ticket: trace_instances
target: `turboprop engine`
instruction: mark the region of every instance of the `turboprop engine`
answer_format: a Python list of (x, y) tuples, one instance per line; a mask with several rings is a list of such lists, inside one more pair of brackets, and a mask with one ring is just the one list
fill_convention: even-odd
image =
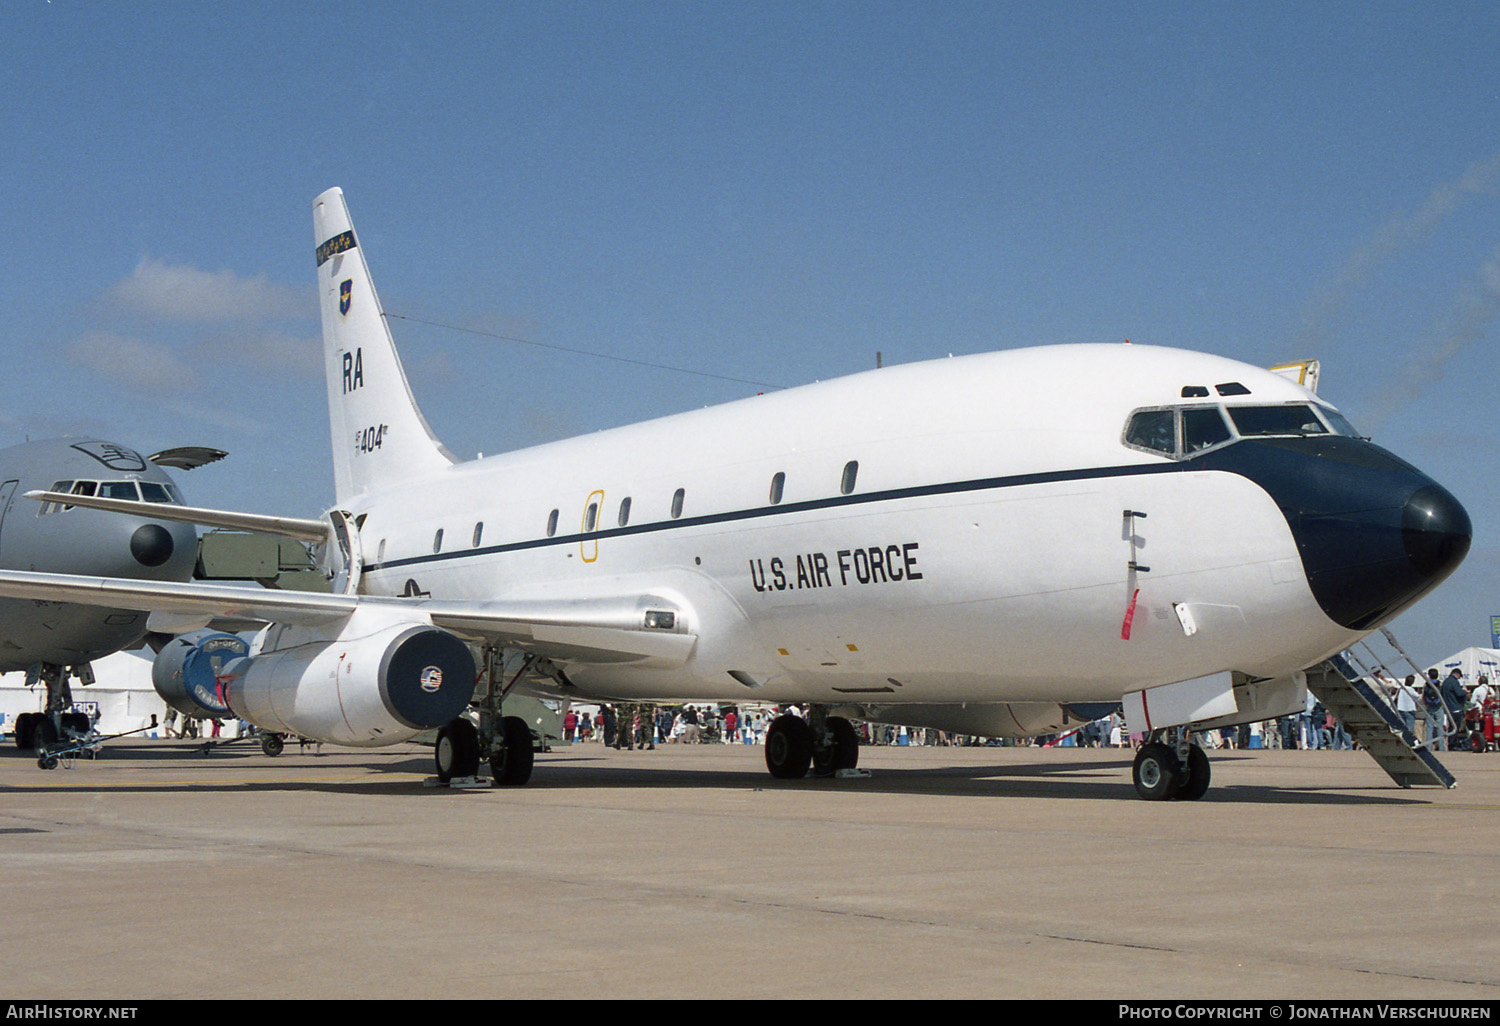
[(175, 637), (164, 645), (153, 660), (152, 679), (154, 688), (170, 708), (192, 719), (224, 718), (230, 715), (220, 684), (220, 676), (225, 665), (247, 655), (249, 643), (236, 635), (208, 630), (201, 630)]
[(375, 747), (398, 743), (449, 723), (468, 706), (476, 683), (476, 663), (468, 647), (454, 635), (402, 613), (362, 608), (350, 616), (332, 638), (326, 629), (277, 624), (263, 631), (249, 655), (225, 665), (220, 675), (225, 702), (235, 715), (265, 730), (355, 747)]

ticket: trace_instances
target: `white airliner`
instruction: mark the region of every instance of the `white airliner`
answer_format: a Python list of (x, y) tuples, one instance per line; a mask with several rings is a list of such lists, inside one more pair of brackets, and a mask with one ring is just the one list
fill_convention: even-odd
[[(1404, 610), (1454, 570), (1469, 548), (1470, 520), (1455, 498), (1417, 470), (1359, 436), (1330, 404), (1282, 375), (1217, 356), (1125, 344), (1049, 346), (889, 367), (474, 461), (458, 462), (433, 435), (412, 397), (340, 189), (318, 196), (314, 208), (336, 495), (326, 521), (299, 521), (176, 509), (185, 520), (323, 539), (333, 595), (15, 573), (0, 574), (0, 593), (177, 613), (184, 629), (215, 616), (260, 617), (273, 623), (222, 680), (229, 707), (257, 726), (352, 746), (387, 746), (440, 726), (440, 776), (469, 776), (487, 756), (498, 783), (524, 783), (532, 771), (532, 738), (523, 722), (500, 711), (510, 686), (577, 699), (805, 703), (811, 716), (778, 718), (765, 745), (769, 770), (782, 778), (854, 767), (858, 752), (850, 717), (1014, 738), (1054, 732), (1124, 703), (1133, 728), (1172, 740), (1136, 763), (1136, 786), (1146, 798), (1200, 797), (1208, 764), (1180, 727), (1255, 721), (1302, 707), (1304, 673)], [(478, 732), (461, 715), (474, 701)]]

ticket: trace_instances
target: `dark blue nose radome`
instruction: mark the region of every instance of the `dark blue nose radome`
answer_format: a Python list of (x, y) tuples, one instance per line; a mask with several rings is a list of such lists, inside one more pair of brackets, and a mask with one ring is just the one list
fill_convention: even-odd
[(1450, 493), (1436, 485), (1417, 490), (1408, 501), (1403, 512), (1402, 535), (1406, 553), (1413, 566), (1419, 574), (1437, 580), (1445, 578), (1459, 565), (1469, 550), (1472, 537), (1472, 525), (1465, 510)]
[(1456, 498), (1421, 472), (1378, 446), (1361, 439), (1327, 436), (1318, 438), (1245, 440), (1187, 463), (1238, 473), (1260, 485), (1280, 507), (1295, 539), (1311, 591), (1326, 615), (1338, 625), (1355, 630), (1369, 630), (1388, 622), (1450, 575), (1468, 552), (1473, 531), (1469, 517)]
[(139, 564), (148, 567), (157, 567), (165, 563), (173, 556), (174, 544), (171, 534), (159, 524), (148, 524), (140, 527), (132, 534), (129, 547), (132, 555)]

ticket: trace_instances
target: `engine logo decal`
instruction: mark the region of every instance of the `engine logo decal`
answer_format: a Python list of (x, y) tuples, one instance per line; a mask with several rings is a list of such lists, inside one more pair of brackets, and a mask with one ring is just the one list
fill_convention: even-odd
[(420, 685), (423, 691), (430, 693), (435, 693), (441, 688), (443, 676), (441, 668), (434, 666), (428, 666), (420, 674)]

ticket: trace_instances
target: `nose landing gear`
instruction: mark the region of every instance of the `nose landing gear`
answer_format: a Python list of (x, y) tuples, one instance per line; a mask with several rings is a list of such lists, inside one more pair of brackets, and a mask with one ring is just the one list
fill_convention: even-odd
[(1171, 730), (1154, 733), (1138, 752), (1133, 765), (1132, 778), (1139, 797), (1149, 801), (1180, 800), (1194, 801), (1203, 797), (1209, 786), (1211, 774), (1209, 760), (1200, 746), (1189, 742), (1187, 732), (1176, 727)]

